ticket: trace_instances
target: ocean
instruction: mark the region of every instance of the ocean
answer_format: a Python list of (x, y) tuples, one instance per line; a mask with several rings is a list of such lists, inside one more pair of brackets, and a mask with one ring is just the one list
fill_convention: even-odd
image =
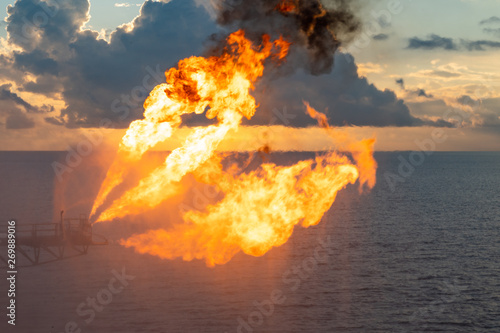
[[(116, 243), (122, 236), (141, 229), (140, 221), (120, 221), (96, 225), (93, 231), (110, 239), (110, 245), (91, 247), (86, 255), (36, 266), (18, 267), (16, 290), (16, 327), (8, 326), (6, 316), (2, 314), (1, 332), (90, 332), (94, 333), (133, 332), (260, 332), (272, 333), (312, 332), (500, 332), (500, 153), (476, 152), (435, 152), (429, 155), (406, 152), (380, 153), (375, 154), (378, 165), (377, 184), (371, 192), (359, 194), (357, 186), (350, 186), (341, 192), (319, 225), (306, 229), (297, 226), (289, 242), (258, 258), (239, 253), (226, 265), (209, 268), (201, 261), (163, 260), (153, 256), (139, 254)], [(66, 159), (66, 152), (0, 152), (0, 227), (6, 232), (8, 219), (16, 219), (18, 225), (58, 221), (59, 211), (64, 209), (67, 217), (88, 214), (105, 169), (91, 158), (69, 170), (59, 179), (52, 163)], [(285, 163), (313, 155), (309, 153), (274, 153), (270, 158)], [(6, 312), (8, 284), (3, 278), (0, 284), (1, 308)], [(156, 222), (160, 225), (170, 218), (166, 216)], [(5, 257), (6, 247), (0, 247), (1, 255)]]

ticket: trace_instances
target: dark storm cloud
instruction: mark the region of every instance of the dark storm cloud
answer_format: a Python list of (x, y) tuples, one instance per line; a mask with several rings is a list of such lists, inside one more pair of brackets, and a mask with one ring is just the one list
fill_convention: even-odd
[[(75, 125), (85, 125), (89, 118), (95, 121), (107, 117), (115, 121), (122, 122), (122, 126), (128, 126), (129, 121), (142, 117), (142, 104), (148, 93), (155, 85), (165, 82), (164, 71), (176, 64), (178, 60), (193, 55), (202, 54), (204, 42), (208, 34), (216, 30), (215, 25), (204, 10), (195, 6), (190, 0), (178, 0), (167, 3), (148, 1), (142, 7), (140, 16), (134, 21), (134, 29), (130, 32), (121, 27), (113, 33), (109, 44), (101, 40), (96, 40), (96, 34), (89, 32), (81, 33), (70, 46), (75, 55), (74, 60), (74, 70), (80, 74), (77, 82), (72, 82), (65, 88), (64, 97), (71, 105), (63, 111)], [(85, 110), (82, 118), (82, 105), (91, 103), (92, 111)]]
[[(19, 0), (9, 8), (8, 27), (10, 42), (22, 47), (8, 59), (0, 58), (12, 69), (31, 73), (36, 79), (22, 84), (17, 90), (55, 96), (59, 93), (67, 106), (60, 115), (44, 118), (48, 123), (70, 127), (86, 127), (99, 126), (102, 119), (110, 119), (115, 127), (127, 127), (131, 121), (142, 117), (142, 103), (151, 89), (156, 85), (165, 81), (164, 71), (181, 59), (193, 55), (201, 55), (223, 35), (222, 29), (246, 28), (251, 37), (257, 39), (265, 32), (270, 33), (277, 31), (295, 42), (291, 57), (278, 75), (268, 75), (258, 84), (254, 94), (260, 106), (255, 118), (246, 124), (269, 125), (276, 114), (273, 110), (288, 109), (294, 118), (280, 124), (298, 127), (315, 125), (314, 121), (304, 114), (302, 100), (306, 100), (321, 111), (326, 109), (333, 125), (401, 126), (443, 125), (422, 120), (411, 115), (405, 103), (389, 90), (381, 91), (359, 75), (353, 58), (348, 54), (334, 53), (342, 41), (348, 41), (357, 31), (359, 24), (350, 10), (347, 0), (327, 1), (329, 8), (325, 17), (316, 21), (311, 35), (303, 32), (311, 26), (311, 18), (318, 12), (317, 1), (303, 2), (298, 14), (284, 14), (274, 10), (275, 1), (245, 1), (243, 7), (225, 7), (218, 20), (224, 27), (218, 27), (203, 8), (196, 6), (192, 0), (173, 0), (167, 3), (146, 1), (130, 29), (125, 27), (117, 28), (111, 35), (109, 43), (99, 39), (97, 32), (79, 29), (88, 18), (88, 0), (57, 1), (58, 7), (48, 7), (54, 15), (31, 32), (25, 21), (41, 11), (43, 2), (36, 0)], [(11, 127), (31, 126), (28, 120), (23, 122), (22, 116), (9, 113)], [(317, 74), (331, 72), (330, 74), (315, 77), (293, 67)], [(39, 112), (49, 112), (53, 107), (47, 106), (35, 110)], [(338, 33), (335, 37), (329, 33), (330, 27)], [(36, 37), (26, 38), (26, 32), (30, 32)], [(219, 37), (207, 39), (210, 35)]]
[(47, 2), (38, 0), (18, 0), (14, 4), (7, 7), (8, 16), (6, 20), (8, 24), (7, 28), (10, 42), (22, 47), (26, 51), (32, 51), (37, 48), (53, 56), (68, 50), (68, 41), (71, 41), (78, 33), (82, 25), (86, 22), (88, 18), (87, 14), (90, 6), (88, 0), (70, 0), (64, 1), (60, 0)]
[[(62, 112), (62, 116), (66, 116), (68, 127), (89, 126), (98, 126), (102, 119), (111, 119), (117, 127), (126, 127), (130, 121), (142, 116), (142, 103), (151, 89), (156, 85), (165, 81), (163, 72), (182, 58), (201, 53), (207, 36), (216, 31), (216, 27), (204, 9), (198, 7), (190, 0), (175, 0), (168, 3), (145, 1), (140, 14), (133, 23), (133, 29), (119, 28), (112, 34), (110, 43), (98, 39), (97, 33), (88, 30), (80, 31), (80, 27), (88, 20), (87, 14), (89, 7), (89, 0), (77, 0), (59, 1), (45, 12), (43, 2), (36, 0), (20, 0), (8, 9), (8, 20), (9, 41), (22, 47), (24, 51), (14, 53), (12, 67), (37, 75), (37, 80), (26, 84), (22, 89), (26, 91), (50, 94), (61, 93), (67, 106)], [(38, 13), (52, 13), (47, 21), (34, 28), (26, 24)], [(49, 122), (60, 124), (62, 117)], [(56, 75), (58, 84), (53, 80)]]
[(377, 41), (383, 41), (389, 39), (389, 35), (382, 33), (380, 34), (374, 35), (372, 38)]
[(59, 71), (58, 67), (58, 63), (54, 59), (50, 58), (48, 54), (38, 49), (37, 49), (29, 53), (21, 52), (14, 52), (14, 62), (16, 67), (21, 70), (29, 72), (36, 75), (41, 75), (46, 74), (57, 75)]
[(331, 74), (317, 77), (312, 77), (299, 72), (290, 77), (278, 79), (272, 87), (266, 86), (265, 90), (260, 91), (258, 86), (256, 94), (260, 104), (259, 109), (251, 123), (265, 125), (270, 123), (273, 118), (280, 114), (288, 114), (287, 122), (283, 123), (283, 117), (277, 121), (276, 125), (286, 125), (298, 127), (314, 126), (316, 122), (304, 113), (303, 100), (310, 102), (312, 106), (322, 112), (326, 112), (331, 124), (337, 126), (349, 125), (360, 126), (420, 126), (424, 125), (439, 126), (452, 126), (448, 123), (427, 121), (412, 116), (404, 101), (400, 99), (390, 90), (381, 91), (358, 74), (357, 68), (351, 56), (346, 54), (337, 54), (335, 58), (335, 66)]
[(22, 75), (17, 69), (13, 68), (11, 57), (8, 55), (0, 54), (0, 78), (4, 79), (5, 81), (14, 82), (21, 84), (22, 84), (23, 80)]
[(432, 34), (426, 39), (421, 39), (417, 37), (410, 38), (408, 44), (407, 49), (420, 49), (429, 50), (442, 49), (450, 51), (464, 50), (473, 51), (484, 51), (488, 49), (494, 48), (500, 48), (500, 42), (484, 40), (480, 40), (474, 41), (462, 39), (458, 42), (457, 42), (451, 38), (447, 38)]
[(23, 84), (20, 90), (22, 91), (35, 93), (57, 98), (56, 93), (63, 90), (63, 87), (58, 77), (50, 75), (45, 75), (41, 76), (37, 76), (35, 81), (29, 81)]

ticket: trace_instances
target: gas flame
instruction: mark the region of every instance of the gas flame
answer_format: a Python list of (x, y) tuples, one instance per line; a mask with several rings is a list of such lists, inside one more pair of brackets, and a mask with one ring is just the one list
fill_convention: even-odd
[(304, 103), (307, 112), (310, 116), (318, 121), (318, 125), (326, 130), (329, 135), (337, 142), (337, 149), (350, 152), (353, 158), (361, 171), (360, 176), (360, 192), (365, 185), (370, 189), (374, 187), (376, 183), (376, 176), (377, 164), (373, 156), (375, 139), (367, 139), (360, 141), (355, 141), (344, 133), (337, 132), (329, 124), (326, 115), (313, 109), (309, 103), (304, 101)]
[(282, 0), (276, 7), (275, 9), (279, 10), (280, 12), (287, 13), (294, 12), (297, 8), (296, 1), (294, 0)]
[(177, 67), (166, 71), (167, 83), (156, 87), (145, 102), (144, 119), (133, 122), (121, 142), (117, 157), (108, 172), (94, 204), (92, 215), (105, 203), (113, 189), (122, 182), (129, 166), (141, 159), (144, 153), (171, 136), (182, 122), (181, 115), (190, 113), (205, 114), (210, 119), (217, 118), (218, 124), (195, 129), (182, 146), (169, 154), (164, 163), (140, 181), (137, 186), (127, 191), (98, 216), (97, 222), (110, 221), (127, 215), (143, 213), (182, 191), (180, 181), (188, 174), (192, 174), (198, 182), (216, 186), (222, 195), (219, 201), (205, 207), (203, 211), (189, 210), (182, 214), (182, 223), (170, 225), (168, 229), (152, 230), (121, 241), (122, 245), (135, 248), (138, 252), (151, 254), (167, 259), (181, 258), (185, 260), (202, 259), (210, 266), (226, 263), (240, 251), (253, 256), (261, 256), (274, 247), (285, 244), (297, 224), (307, 227), (318, 224), (324, 214), (332, 205), (339, 190), (359, 179), (361, 187), (375, 185), (376, 164), (373, 158), (373, 140), (356, 142), (335, 132), (328, 124), (326, 117), (306, 104), (308, 113), (336, 138), (346, 153), (329, 152), (312, 160), (301, 161), (291, 166), (278, 166), (272, 163), (264, 163), (256, 170), (247, 173), (223, 168), (221, 155), (215, 151), (229, 131), (237, 130), (243, 117), (252, 118), (256, 109), (256, 102), (250, 93), (257, 79), (263, 75), (266, 60), (279, 61), (286, 57), (290, 44), (282, 39), (271, 42), (270, 37), (264, 35), (262, 46), (256, 47), (246, 38), (242, 30), (228, 36), (226, 50), (218, 57), (193, 57), (180, 61)]
[(193, 57), (180, 61), (177, 68), (173, 68), (166, 72), (167, 84), (157, 85), (145, 102), (144, 119), (132, 122), (120, 145), (117, 158), (110, 168), (100, 190), (91, 212), (91, 217), (105, 201), (112, 190), (122, 182), (129, 163), (138, 161), (146, 151), (169, 138), (182, 122), (181, 115), (191, 113), (201, 114), (209, 107), (207, 114), (208, 119), (218, 118), (219, 124), (196, 130), (186, 141), (184, 146), (173, 151), (167, 158), (164, 164), (117, 200), (104, 212), (100, 215), (98, 222), (143, 212), (148, 209), (154, 207), (177, 192), (178, 182), (188, 173), (193, 171), (213, 154), (220, 142), (230, 130), (236, 130), (243, 116), (250, 118), (254, 115), (256, 107), (255, 99), (248, 93), (254, 83), (263, 73), (265, 60), (271, 56), (276, 59), (283, 59), (288, 51), (289, 43), (280, 38), (272, 43), (269, 36), (263, 36), (263, 46), (259, 49), (255, 48), (241, 30), (230, 35), (227, 40), (228, 47), (222, 56), (209, 58)]

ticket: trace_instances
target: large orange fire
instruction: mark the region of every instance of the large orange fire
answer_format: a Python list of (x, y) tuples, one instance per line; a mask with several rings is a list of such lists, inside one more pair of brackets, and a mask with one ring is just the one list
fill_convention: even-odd
[[(222, 55), (205, 58), (193, 57), (180, 61), (177, 67), (166, 71), (166, 83), (156, 87), (145, 102), (144, 119), (135, 121), (130, 126), (120, 145), (117, 157), (110, 168), (97, 196), (92, 210), (97, 222), (109, 221), (129, 215), (139, 214), (155, 207), (182, 190), (180, 182), (188, 174), (192, 174), (198, 182), (216, 186), (222, 193), (221, 200), (198, 211), (192, 210), (183, 213), (182, 223), (171, 222), (168, 227), (133, 236), (121, 242), (124, 246), (133, 247), (140, 253), (148, 253), (163, 258), (204, 259), (208, 266), (227, 263), (240, 250), (249, 255), (261, 256), (273, 247), (284, 244), (298, 224), (307, 227), (317, 224), (334, 201), (338, 191), (359, 179), (361, 186), (374, 187), (376, 164), (373, 158), (373, 140), (355, 142), (344, 136), (336, 137), (343, 154), (332, 151), (312, 160), (302, 161), (292, 166), (280, 166), (265, 162), (257, 170), (245, 173), (224, 169), (217, 148), (228, 132), (237, 130), (243, 117), (252, 118), (257, 106), (251, 92), (257, 79), (263, 75), (265, 63), (285, 61), (290, 44), (282, 39), (271, 41), (269, 36), (264, 36), (261, 47), (256, 47), (241, 30), (230, 35), (227, 40), (227, 46)], [(143, 154), (171, 136), (181, 124), (183, 114), (205, 112), (209, 119), (217, 118), (218, 124), (195, 129), (182, 146), (170, 153), (164, 163), (113, 202), (98, 217), (96, 212), (106, 205), (108, 197), (114, 188), (122, 183), (129, 165), (142, 159)], [(307, 110), (312, 117), (320, 120), (320, 124), (335, 136), (335, 131), (329, 127), (326, 117), (307, 105)]]

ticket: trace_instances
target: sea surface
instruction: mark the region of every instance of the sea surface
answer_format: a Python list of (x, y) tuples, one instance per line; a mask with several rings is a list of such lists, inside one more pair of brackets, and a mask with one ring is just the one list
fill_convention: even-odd
[[(357, 186), (350, 186), (341, 192), (319, 225), (308, 229), (297, 227), (288, 243), (257, 258), (240, 253), (226, 265), (209, 268), (202, 261), (162, 260), (153, 256), (139, 254), (118, 244), (117, 240), (142, 226), (139, 220), (97, 224), (93, 231), (110, 239), (110, 246), (91, 247), (88, 254), (37, 266), (18, 267), (16, 292), (16, 327), (7, 327), (5, 313), (1, 314), (0, 332), (90, 332), (94, 333), (139, 332), (264, 332), (272, 333), (317, 332), (500, 332), (500, 153), (474, 153), (436, 152), (431, 155), (417, 156), (408, 152), (376, 153), (379, 165), (377, 186), (370, 192), (359, 194)], [(66, 163), (66, 152), (0, 152), (0, 228), (5, 229), (7, 220), (15, 218), (19, 225), (57, 221), (63, 208), (67, 217), (88, 213), (105, 170), (98, 162), (76, 163), (59, 178), (53, 162)], [(312, 155), (306, 153), (272, 154), (271, 159), (286, 164)], [(3, 277), (0, 286), (1, 311), (6, 313), (7, 285)], [(90, 306), (95, 298), (99, 298), (104, 305)], [(168, 215), (157, 220), (157, 224), (168, 223)], [(6, 247), (0, 247), (1, 255), (5, 256)]]

